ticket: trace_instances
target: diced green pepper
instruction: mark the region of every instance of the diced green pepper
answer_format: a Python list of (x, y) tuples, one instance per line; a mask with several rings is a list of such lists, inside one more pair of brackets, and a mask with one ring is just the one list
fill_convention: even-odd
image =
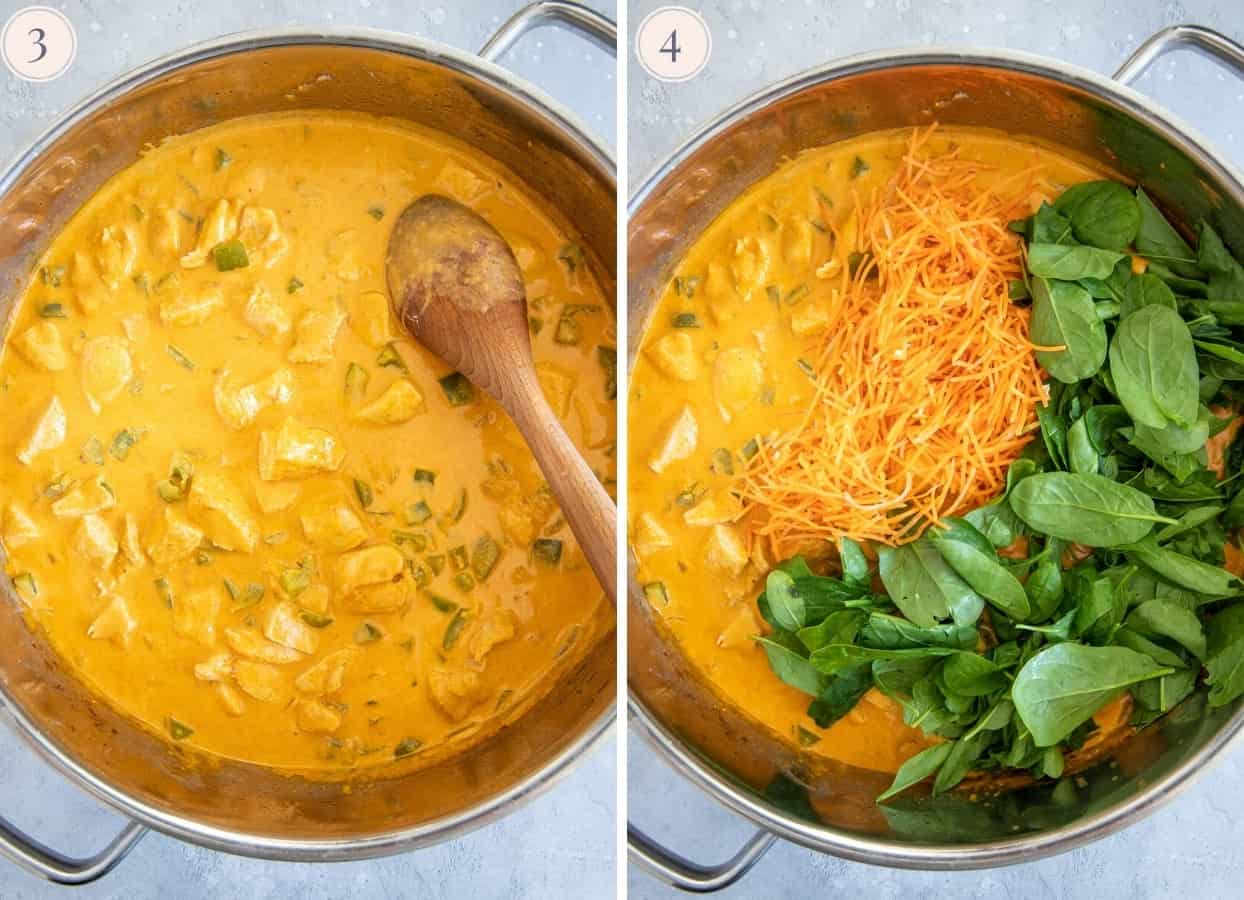
[(448, 403), (452, 406), (462, 406), (474, 403), (475, 399), (474, 387), (466, 377), (458, 372), (453, 372), (438, 380)]
[(191, 372), (195, 369), (195, 364), (178, 348), (172, 344), (168, 344), (166, 349), (170, 356), (180, 365)]
[(211, 251), (218, 270), (224, 272), (249, 267), (249, 259), (245, 248), (241, 241), (234, 239), (218, 243)]
[(389, 342), (382, 348), (377, 357), (376, 364), (381, 367), (390, 367), (395, 368), (404, 373), (408, 373), (408, 369), (396, 346), (395, 342)]
[(701, 328), (701, 323), (696, 314), (692, 312), (683, 312), (675, 314), (671, 318), (671, 323), (674, 328)]
[(218, 172), (229, 166), (232, 161), (231, 155), (224, 148), (217, 148), (215, 159), (215, 167)]
[(556, 566), (560, 561), (562, 555), (563, 545), (562, 540), (552, 539), (536, 539), (532, 547), (533, 555), (536, 561), (548, 566)]
[(51, 302), (42, 305), (39, 310), (39, 315), (44, 318), (67, 318), (67, 314), (62, 303), (57, 302)]
[(428, 504), (425, 501), (421, 500), (407, 507), (405, 515), (407, 524), (414, 525), (422, 524), (432, 517), (432, 512)]
[(466, 616), (464, 610), (458, 609), (454, 614), (447, 626), (442, 639), (442, 648), (445, 652), (451, 650), (454, 645), (457, 641), (466, 623)]
[(394, 750), (394, 757), (398, 759), (409, 756), (417, 752), (422, 747), (422, 742), (414, 738), (407, 737), (397, 744)]
[(41, 268), (40, 273), (40, 278), (43, 284), (53, 287), (60, 287), (66, 272), (66, 267), (63, 265), (53, 265)]
[(382, 631), (376, 626), (369, 622), (361, 622), (354, 632), (354, 642), (361, 644), (369, 643), (380, 639), (383, 635)]
[(13, 584), (16, 591), (21, 598), (28, 603), (33, 603), (39, 593), (37, 581), (32, 573), (22, 573), (13, 577)]
[(694, 297), (700, 285), (702, 280), (701, 276), (695, 275), (688, 276), (676, 276), (674, 280), (675, 292), (679, 295), (688, 298)]
[(292, 599), (297, 597), (311, 585), (311, 573), (305, 568), (300, 566), (283, 570), (279, 577), (279, 582), (284, 593)]
[(359, 401), (365, 396), (369, 380), (369, 374), (364, 368), (356, 363), (351, 362), (347, 369), (344, 382), (344, 392), (347, 400)]
[(327, 615), (308, 610), (300, 610), (300, 618), (308, 625), (317, 629), (326, 627), (332, 624), (334, 619)]
[(500, 547), (490, 536), (485, 535), (477, 540), (471, 556), (471, 570), (479, 581), (485, 580), (496, 566), (500, 556)]
[(369, 484), (359, 479), (355, 478), (353, 481), (354, 492), (361, 506), (366, 509), (371, 506), (374, 499), (374, 495), (372, 489)]
[(287, 293), (291, 294), (295, 293), (304, 287), (304, 283), (296, 276), (291, 276), (287, 284)]
[(724, 448), (716, 448), (712, 454), (712, 468), (718, 474), (728, 476), (734, 476), (734, 470), (731, 453)]
[(459, 545), (449, 550), (449, 557), (451, 565), (456, 573), (463, 570), (469, 565), (469, 555), (465, 545)]
[(434, 575), (438, 575), (444, 570), (446, 563), (446, 557), (441, 554), (436, 554), (427, 556), (426, 560)]
[(852, 163), (851, 174), (853, 180), (870, 171), (870, 166), (861, 156), (856, 156)]
[(436, 473), (431, 470), (420, 468), (415, 468), (413, 475), (414, 482), (419, 483), (434, 484), (436, 479)]
[(565, 345), (573, 345), (578, 344), (581, 338), (581, 326), (573, 315), (564, 310), (560, 315), (554, 335), (555, 342)]
[(80, 455), (81, 462), (90, 463), (101, 466), (105, 464), (105, 459), (104, 450), (101, 442), (96, 438), (91, 436), (83, 445)]
[(467, 593), (475, 587), (475, 580), (471, 573), (467, 571), (463, 571), (456, 574), (452, 580), (454, 585), (460, 590)]
[(615, 400), (617, 392), (617, 352), (616, 348), (600, 345), (597, 349), (597, 360), (605, 376), (605, 395), (607, 400)]
[(177, 741), (183, 740), (192, 736), (195, 732), (194, 728), (170, 716), (166, 720), (166, 726), (169, 733), (172, 738)]
[(385, 214), (385, 210), (383, 206), (373, 204), (367, 208), (367, 214), (372, 217), (375, 221), (379, 221), (383, 219)]
[(139, 435), (133, 431), (128, 429), (122, 429), (115, 434), (110, 447), (110, 453), (117, 461), (123, 461), (127, 459), (130, 451), (138, 441)]
[(450, 525), (458, 523), (463, 517), (467, 508), (468, 502), (468, 493), (464, 487), (459, 493), (450, 509), (438, 520), (438, 524), (443, 528), (447, 529)]
[(570, 242), (563, 245), (560, 249), (557, 257), (566, 267), (568, 272), (573, 273), (577, 271), (584, 263), (584, 253), (582, 247), (576, 243)]
[(429, 599), (437, 610), (443, 613), (449, 613), (455, 611), (458, 607), (456, 603), (444, 597), (429, 591)]
[(658, 581), (645, 584), (643, 588), (644, 596), (651, 605), (667, 606), (669, 601), (668, 593), (663, 582)]
[(420, 553), (426, 550), (428, 545), (428, 539), (425, 534), (418, 532), (412, 532), (397, 530), (392, 531), (393, 542), (401, 549), (408, 545), (414, 553)]

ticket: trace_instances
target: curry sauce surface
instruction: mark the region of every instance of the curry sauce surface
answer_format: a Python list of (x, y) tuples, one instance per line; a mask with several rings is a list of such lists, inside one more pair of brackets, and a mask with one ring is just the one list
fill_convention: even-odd
[[(817, 270), (832, 261), (847, 266), (855, 240), (857, 202), (887, 184), (905, 153), (909, 129), (869, 135), (803, 153), (748, 189), (708, 226), (683, 259), (651, 315), (631, 372), (629, 402), (629, 536), (646, 596), (690, 660), (722, 696), (793, 745), (851, 765), (890, 773), (926, 744), (922, 731), (905, 726), (899, 706), (874, 688), (848, 714), (823, 731), (805, 713), (811, 697), (779, 680), (753, 636), (767, 631), (755, 605), (774, 560), (748, 535), (741, 506), (730, 494), (731, 481), (749, 456), (749, 443), (776, 435), (800, 422), (815, 389), (799, 360), (817, 358), (813, 348), (824, 329), (836, 279), (818, 278)], [(940, 128), (926, 147), (930, 157), (957, 147), (961, 158), (986, 164), (978, 179), (983, 189), (1038, 166), (1040, 190), (1031, 197), (1032, 209), (1058, 196), (1066, 186), (1101, 176), (1101, 172), (1045, 146), (985, 130)]]
[(499, 406), (401, 333), (388, 308), (382, 261), (392, 223), (409, 202), (427, 191), (449, 195), (483, 214), (515, 248), (528, 291), (534, 349), (542, 386), (575, 443), (608, 486), (614, 484), (613, 316), (574, 238), (497, 163), (439, 134), (373, 118), (325, 112), (244, 119), (167, 140), (104, 185), (48, 248), (13, 315), (0, 366), (7, 428), (0, 449), (7, 570), (32, 619), (79, 677), (119, 708), (174, 741), (209, 753), (287, 769), (334, 772), (405, 757), (432, 761), (480, 740), (535, 701), (612, 628), (612, 613), (524, 443)]

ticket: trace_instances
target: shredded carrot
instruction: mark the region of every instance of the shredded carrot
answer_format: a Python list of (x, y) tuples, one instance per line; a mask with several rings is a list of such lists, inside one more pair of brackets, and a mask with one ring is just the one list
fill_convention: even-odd
[(934, 127), (914, 132), (894, 178), (869, 198), (857, 200), (859, 266), (854, 275), (843, 269), (827, 329), (816, 352), (816, 393), (797, 426), (760, 447), (736, 485), (752, 511), (748, 525), (779, 558), (843, 536), (895, 546), (914, 539), (946, 517), (982, 505), (1001, 493), (1008, 467), (1033, 436), (1036, 403), (1046, 401), (1046, 388), (1028, 336), (1028, 313), (1009, 299), (1009, 281), (1022, 277), (1022, 243), (1006, 227), (1010, 220), (1027, 214), (1041, 185), (1037, 166), (985, 189), (980, 180), (987, 166), (960, 158), (956, 149), (934, 155), (925, 150)]

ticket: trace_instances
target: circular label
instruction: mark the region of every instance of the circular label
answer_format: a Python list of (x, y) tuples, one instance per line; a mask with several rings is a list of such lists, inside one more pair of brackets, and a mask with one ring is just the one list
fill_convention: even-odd
[(698, 13), (684, 7), (668, 6), (655, 10), (642, 21), (636, 34), (636, 54), (643, 68), (652, 76), (662, 81), (677, 82), (689, 80), (699, 74), (708, 62), (712, 47), (712, 37), (706, 22)]
[(18, 77), (28, 81), (41, 82), (53, 80), (66, 72), (76, 56), (77, 40), (75, 30), (66, 16), (58, 10), (42, 6), (31, 6), (19, 10), (9, 19), (0, 35), (0, 51), (7, 67)]

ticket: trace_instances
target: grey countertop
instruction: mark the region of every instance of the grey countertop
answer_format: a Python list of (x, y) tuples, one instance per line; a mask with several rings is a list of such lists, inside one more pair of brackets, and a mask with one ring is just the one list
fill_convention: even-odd
[[(261, 862), (203, 850), (159, 835), (148, 836), (110, 876), (72, 895), (95, 898), (309, 898), (450, 897), (492, 898), (611, 897), (615, 895), (615, 739), (610, 737), (553, 789), (500, 822), (454, 842), (396, 857), (363, 862), (316, 865)], [(197, 41), (245, 29), (294, 25), (350, 25), (392, 29), (475, 51), (522, 0), (253, 0), (247, 3), (197, 3), (180, 0), (51, 0), (75, 25), (79, 42), (78, 58), (67, 74), (52, 83), (29, 85), (1, 69), (0, 164), (5, 164), (64, 110), (103, 83), (144, 62)], [(62, 851), (83, 855), (96, 851), (120, 827), (123, 820), (48, 768), (7, 726), (0, 731), (0, 814)], [(615, 138), (615, 81), (612, 61), (594, 46), (558, 30), (544, 29), (534, 33), (501, 61), (576, 111), (588, 128), (612, 144)], [(69, 895), (0, 859), (0, 898), (7, 900)], [(0, 22), (28, 3), (0, 1)], [(589, 4), (613, 16), (614, 2), (595, 0)]]
[[(919, 45), (1002, 46), (1043, 54), (1109, 74), (1151, 33), (1176, 22), (1196, 22), (1244, 39), (1239, 0), (988, 0), (716, 0), (679, 0), (703, 14), (713, 34), (713, 54), (705, 70), (690, 82), (662, 85), (633, 65), (628, 86), (630, 187), (634, 189), (662, 158), (719, 112), (773, 82), (838, 57), (882, 48)], [(780, 842), (743, 881), (720, 896), (733, 898), (894, 897), (906, 900), (941, 897), (1091, 897), (1099, 900), (1163, 898), (1179, 895), (1200, 898), (1240, 897), (1239, 821), (1233, 805), (1244, 793), (1244, 752), (1236, 748), (1182, 796), (1140, 824), (1083, 849), (1036, 863), (985, 872), (923, 873), (874, 868), (821, 855)], [(752, 828), (679, 777), (633, 732), (629, 738), (629, 817), (654, 835), (701, 862), (717, 862), (736, 850)], [(1181, 52), (1165, 59), (1135, 86), (1159, 104), (1183, 116), (1238, 165), (1244, 165), (1244, 83), (1205, 60)], [(627, 879), (632, 900), (682, 896), (633, 869)], [(628, 26), (634, 30), (645, 15), (665, 1), (631, 0)]]

